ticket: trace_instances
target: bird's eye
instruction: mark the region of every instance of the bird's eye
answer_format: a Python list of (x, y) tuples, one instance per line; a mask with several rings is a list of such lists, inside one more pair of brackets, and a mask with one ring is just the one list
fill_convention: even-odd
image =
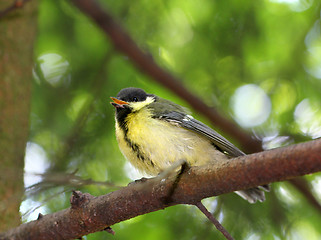
[(133, 102), (138, 102), (138, 98), (137, 97), (133, 97)]

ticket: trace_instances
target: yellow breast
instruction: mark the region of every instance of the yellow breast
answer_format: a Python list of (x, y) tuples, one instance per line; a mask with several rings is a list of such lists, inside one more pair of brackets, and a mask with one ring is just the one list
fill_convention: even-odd
[(151, 118), (150, 114), (146, 108), (142, 108), (140, 111), (129, 114), (127, 118), (127, 124), (128, 130), (126, 134), (116, 121), (116, 135), (119, 146), (123, 154), (131, 163), (137, 169), (150, 175), (156, 175), (168, 167), (174, 162), (180, 160), (186, 160), (189, 165), (202, 165), (212, 161), (218, 161), (229, 158), (226, 155), (215, 149), (215, 148), (208, 139), (192, 131), (183, 128), (176, 124), (162, 120)]

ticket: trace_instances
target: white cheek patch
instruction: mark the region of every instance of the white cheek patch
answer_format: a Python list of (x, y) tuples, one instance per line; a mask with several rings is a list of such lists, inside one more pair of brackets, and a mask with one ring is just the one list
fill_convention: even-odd
[(145, 101), (141, 102), (133, 102), (128, 105), (135, 111), (137, 111), (150, 104), (155, 101), (155, 98), (153, 97), (149, 97), (151, 96), (147, 97)]

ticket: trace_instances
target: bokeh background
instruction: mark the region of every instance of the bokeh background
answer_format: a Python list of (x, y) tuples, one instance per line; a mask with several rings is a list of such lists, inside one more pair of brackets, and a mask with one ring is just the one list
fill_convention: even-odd
[[(270, 0), (242, 1), (184, 0), (126, 1), (100, 0), (102, 7), (114, 17), (132, 37), (143, 50), (150, 53), (159, 65), (181, 79), (183, 85), (228, 119), (233, 120), (244, 130), (261, 141), (264, 149), (279, 147), (314, 139), (321, 136), (321, 32), (320, 14), (321, 4), (318, 0)], [(95, 195), (105, 194), (142, 176), (129, 165), (119, 151), (114, 132), (114, 109), (109, 103), (109, 96), (115, 96), (121, 88), (130, 86), (139, 87), (185, 106), (190, 106), (170, 91), (139, 71), (127, 56), (115, 49), (111, 41), (92, 21), (66, 0), (40, 0), (38, 4), (38, 30), (34, 48), (34, 56), (32, 102), (30, 116), (30, 131), (25, 160), (25, 186), (27, 190), (20, 209), (24, 222), (36, 219), (39, 212), (46, 214), (61, 210), (69, 207), (70, 190), (75, 189)], [(234, 194), (229, 194), (204, 200), (205, 204), (236, 239), (321, 239), (321, 211), (316, 209), (300, 191), (287, 182), (273, 184), (265, 202), (251, 205)], [(194, 206), (175, 206), (164, 210), (144, 215), (112, 226), (116, 236), (104, 232), (87, 235), (85, 239), (225, 239)], [(321, 199), (321, 174), (315, 174), (303, 177), (308, 183), (306, 187), (320, 203)], [(208, 120), (193, 110), (193, 116), (208, 124)], [(236, 145), (241, 145), (221, 130), (211, 126), (227, 137)]]

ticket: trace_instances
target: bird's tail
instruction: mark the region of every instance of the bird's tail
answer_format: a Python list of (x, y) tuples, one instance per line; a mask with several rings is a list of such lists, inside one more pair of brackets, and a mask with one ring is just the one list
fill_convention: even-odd
[(269, 191), (270, 189), (269, 185), (264, 185), (257, 187), (248, 189), (246, 190), (236, 191), (235, 193), (237, 194), (246, 200), (250, 203), (254, 203), (258, 201), (262, 202), (265, 200), (265, 196), (264, 191)]

